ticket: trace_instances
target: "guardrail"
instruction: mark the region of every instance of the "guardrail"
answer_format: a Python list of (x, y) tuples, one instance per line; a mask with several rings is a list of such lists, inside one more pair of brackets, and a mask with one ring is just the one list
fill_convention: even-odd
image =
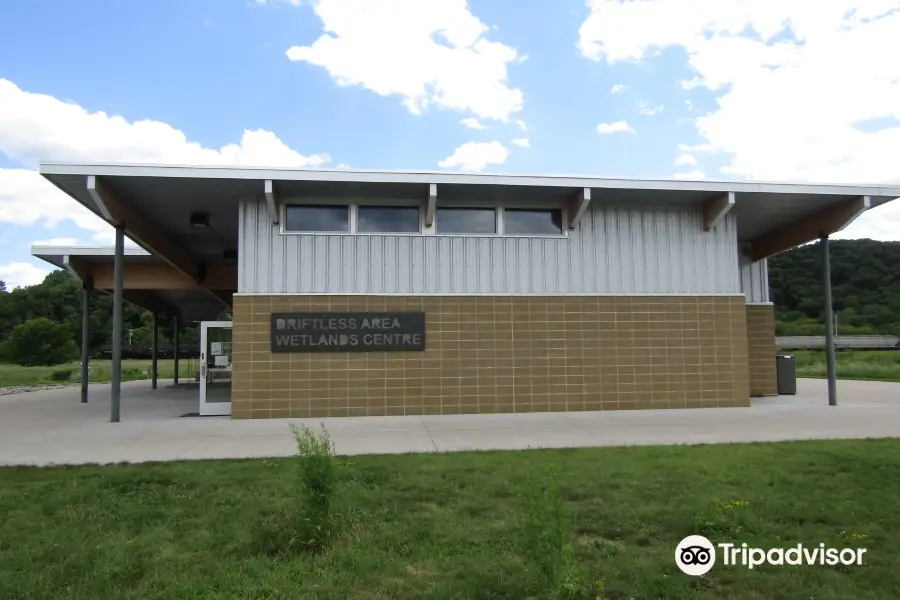
[[(871, 350), (900, 349), (900, 337), (888, 335), (862, 335), (842, 336), (835, 336), (835, 348), (840, 349), (860, 349)], [(825, 349), (825, 336), (786, 336), (774, 338), (778, 349), (785, 350), (818, 349)]]

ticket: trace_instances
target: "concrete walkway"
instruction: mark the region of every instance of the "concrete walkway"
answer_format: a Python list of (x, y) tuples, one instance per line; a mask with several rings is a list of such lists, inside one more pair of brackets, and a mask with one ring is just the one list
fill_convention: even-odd
[(325, 424), (334, 439), (338, 454), (394, 453), (546, 447), (717, 443), (839, 438), (900, 437), (900, 384), (874, 382), (838, 381), (839, 407), (828, 407), (824, 380), (799, 380), (799, 395), (757, 399), (747, 408), (629, 411), (495, 415), (426, 416), (233, 421), (226, 417), (180, 417), (197, 410), (197, 388), (170, 388), (171, 382), (160, 382), (160, 389), (153, 391), (147, 381), (123, 383), (122, 423), (109, 424), (109, 385), (91, 385), (89, 404), (80, 404), (78, 387), (0, 396), (0, 465), (34, 465), (158, 461), (166, 460), (287, 456), (296, 451), (287, 423)]

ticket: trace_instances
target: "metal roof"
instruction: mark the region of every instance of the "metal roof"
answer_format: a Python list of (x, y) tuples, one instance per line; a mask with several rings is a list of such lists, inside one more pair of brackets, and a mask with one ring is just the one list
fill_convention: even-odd
[[(32, 255), (60, 268), (65, 268), (65, 259), (69, 256), (85, 258), (87, 262), (114, 262), (114, 246), (81, 246), (75, 245), (71, 246), (38, 244), (30, 246)], [(162, 264), (162, 260), (141, 248), (127, 245), (124, 248), (125, 263)]]
[[(47, 162), (39, 168), (44, 177), (92, 211), (98, 212), (85, 184), (88, 176), (98, 176), (198, 259), (212, 265), (221, 260), (223, 251), (237, 248), (239, 198), (263, 196), (265, 180), (272, 180), (275, 194), (279, 198), (396, 199), (421, 199), (427, 197), (429, 184), (438, 184), (438, 204), (491, 201), (504, 202), (562, 201), (571, 197), (573, 189), (592, 188), (592, 202), (625, 203), (700, 205), (727, 192), (735, 193), (735, 204), (731, 213), (737, 217), (739, 241), (750, 241), (790, 223), (856, 197), (869, 196), (873, 208), (900, 197), (900, 185), (858, 185), (725, 181), (643, 180), (561, 175), (509, 175), (505, 174), (414, 171), (388, 171), (126, 164), (104, 164)], [(189, 227), (190, 212), (208, 212), (214, 230), (210, 232)]]

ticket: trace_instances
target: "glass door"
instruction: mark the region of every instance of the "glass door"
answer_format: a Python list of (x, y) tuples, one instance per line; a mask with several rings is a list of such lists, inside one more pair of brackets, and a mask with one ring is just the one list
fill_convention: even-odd
[(232, 329), (233, 323), (229, 321), (210, 321), (201, 323), (200, 357), (199, 415), (231, 415)]

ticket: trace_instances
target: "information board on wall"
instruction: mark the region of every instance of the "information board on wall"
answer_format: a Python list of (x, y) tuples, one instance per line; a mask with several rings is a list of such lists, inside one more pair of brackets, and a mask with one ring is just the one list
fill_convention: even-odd
[(386, 351), (425, 351), (425, 312), (365, 312), (345, 313), (327, 312), (323, 313), (272, 313), (271, 318), (271, 352), (363, 352)]

